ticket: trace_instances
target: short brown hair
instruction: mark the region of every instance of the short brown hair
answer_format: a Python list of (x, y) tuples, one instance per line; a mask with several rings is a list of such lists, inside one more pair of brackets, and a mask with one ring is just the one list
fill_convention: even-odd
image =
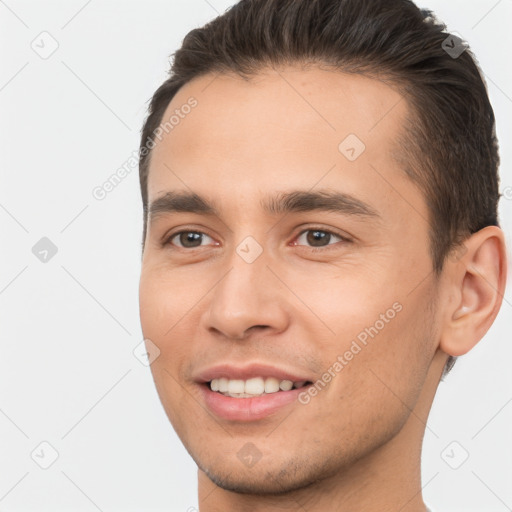
[[(430, 246), (434, 274), (439, 275), (447, 256), (457, 249), (466, 237), (488, 225), (498, 225), (497, 208), (499, 197), (499, 157), (494, 114), (482, 75), (474, 56), (466, 46), (459, 56), (446, 50), (461, 43), (445, 31), (446, 27), (429, 10), (420, 10), (411, 0), (241, 0), (219, 17), (187, 34), (180, 49), (175, 52), (169, 78), (157, 89), (151, 100), (141, 136), (139, 173), (144, 212), (143, 248), (146, 234), (148, 200), (147, 185), (151, 153), (145, 146), (162, 121), (165, 110), (179, 89), (193, 79), (208, 73), (236, 73), (246, 78), (269, 66), (315, 63), (331, 66), (342, 71), (382, 79), (394, 86), (407, 99), (412, 115), (406, 121), (395, 157), (407, 174), (422, 190), (429, 210)], [(456, 359), (450, 357), (445, 370), (450, 369)]]

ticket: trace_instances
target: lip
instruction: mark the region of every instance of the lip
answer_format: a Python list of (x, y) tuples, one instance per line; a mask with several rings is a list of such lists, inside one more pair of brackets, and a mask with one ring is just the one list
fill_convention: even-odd
[(284, 380), (289, 380), (293, 382), (308, 381), (313, 381), (312, 376), (300, 375), (274, 366), (263, 364), (254, 363), (246, 366), (238, 366), (227, 364), (216, 365), (200, 372), (195, 376), (194, 380), (199, 383), (206, 383), (216, 378), (222, 378), (246, 380), (257, 377), (267, 378), (274, 377), (281, 381)]
[(280, 380), (289, 380), (293, 382), (313, 382), (312, 377), (298, 374), (287, 370), (264, 364), (251, 364), (243, 367), (226, 364), (222, 364), (207, 369), (197, 374), (195, 378), (203, 400), (209, 411), (219, 418), (224, 420), (242, 422), (254, 422), (265, 418), (298, 401), (298, 397), (308, 386), (297, 389), (294, 388), (288, 391), (281, 391), (265, 395), (248, 398), (233, 398), (211, 390), (208, 383), (215, 378), (224, 378), (245, 380), (256, 377), (274, 377)]
[(298, 400), (298, 395), (306, 389), (306, 387), (273, 393), (266, 395), (249, 398), (233, 398), (211, 390), (207, 383), (198, 385), (203, 399), (208, 409), (216, 416), (225, 420), (243, 422), (252, 422), (263, 419)]

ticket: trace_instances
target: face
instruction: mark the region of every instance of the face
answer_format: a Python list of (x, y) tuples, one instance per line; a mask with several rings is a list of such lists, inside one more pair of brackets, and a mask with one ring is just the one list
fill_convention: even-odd
[[(150, 366), (159, 396), (172, 425), (200, 469), (218, 486), (239, 492), (276, 493), (299, 488), (340, 473), (397, 435), (417, 402), (434, 353), (436, 320), (432, 305), (436, 292), (429, 253), (427, 209), (423, 196), (391, 156), (408, 111), (405, 100), (385, 83), (374, 79), (316, 68), (308, 70), (290, 67), (277, 72), (268, 70), (247, 81), (228, 75), (200, 77), (182, 88), (169, 105), (161, 123), (168, 121), (178, 108), (180, 120), (153, 148), (148, 187), (150, 211), (140, 282), (140, 314), (143, 333), (161, 352)], [(191, 193), (203, 198), (203, 204), (183, 197)], [(183, 108), (192, 97), (194, 108)]]

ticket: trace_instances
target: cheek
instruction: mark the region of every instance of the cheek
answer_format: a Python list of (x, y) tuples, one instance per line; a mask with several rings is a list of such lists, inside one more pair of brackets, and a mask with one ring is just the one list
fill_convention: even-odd
[[(182, 330), (189, 324), (187, 312), (192, 307), (187, 304), (193, 299), (188, 297), (190, 293), (185, 286), (165, 278), (166, 273), (146, 271), (142, 271), (139, 287), (139, 310), (141, 326), (144, 338), (150, 339), (160, 349), (160, 354), (150, 366), (156, 383), (160, 380), (172, 380), (171, 376), (164, 372), (167, 371), (177, 379), (176, 368), (182, 364), (186, 356), (186, 341), (187, 333)], [(165, 385), (173, 386), (172, 381)], [(174, 342), (179, 339), (180, 343)]]
[(366, 328), (363, 332), (368, 335), (365, 346), (360, 342), (361, 351), (353, 360), (345, 375), (349, 388), (356, 395), (382, 417), (394, 418), (396, 428), (406, 419), (417, 402), (427, 374), (431, 357), (430, 352), (433, 335), (433, 319), (428, 308), (419, 301), (400, 301), (401, 310), (387, 323), (373, 320), (370, 328)]
[[(331, 332), (319, 337), (318, 332), (319, 321), (309, 314), (307, 318), (312, 318), (309, 326), (310, 334), (314, 333), (313, 324), (317, 327), (315, 340), (326, 372), (329, 368), (334, 374), (332, 392), (336, 394), (335, 400), (341, 397), (373, 402), (380, 408), (380, 402), (392, 407), (394, 403), (401, 409), (400, 399), (413, 406), (429, 366), (435, 321), (427, 298), (420, 294), (410, 294), (408, 287), (397, 285), (398, 281), (377, 280), (377, 276), (365, 280), (360, 275), (358, 280), (346, 279), (324, 280), (325, 287), (306, 287), (304, 282), (299, 294), (308, 298), (307, 304), (318, 316)], [(336, 370), (333, 366), (341, 358), (342, 370), (338, 364)], [(308, 320), (303, 322), (303, 327), (307, 325)]]
[(167, 339), (171, 337), (174, 330), (179, 326), (179, 322), (198, 300), (190, 286), (186, 286), (186, 282), (181, 281), (175, 276), (175, 272), (156, 268), (147, 268), (142, 270), (139, 286), (139, 310), (142, 328), (145, 336), (151, 338), (152, 336), (158, 339)]
[[(338, 271), (329, 276), (318, 275), (313, 278), (310, 272), (306, 278), (294, 278), (294, 290), (308, 308), (302, 314), (302, 305), (299, 304), (294, 321), (299, 323), (305, 329), (309, 331), (308, 339), (317, 344), (320, 354), (339, 354), (349, 349), (352, 341), (357, 340), (363, 347), (370, 346), (370, 341), (385, 338), (392, 325), (400, 322), (400, 316), (403, 315), (401, 303), (397, 298), (401, 295), (391, 290), (387, 284), (375, 276), (363, 276), (361, 271), (356, 275)], [(291, 305), (298, 302), (291, 297)], [(324, 359), (324, 364), (329, 362)]]
[(182, 391), (179, 372), (185, 367), (188, 360), (186, 339), (187, 335), (183, 330), (187, 325), (185, 313), (190, 309), (186, 301), (187, 292), (186, 288), (164, 277), (168, 273), (152, 271), (144, 269), (141, 275), (139, 286), (139, 305), (141, 326), (144, 338), (150, 339), (160, 349), (160, 354), (152, 363), (150, 367), (157, 392), (167, 415), (175, 430), (181, 432), (183, 428), (181, 417), (187, 406), (186, 400), (187, 396)]

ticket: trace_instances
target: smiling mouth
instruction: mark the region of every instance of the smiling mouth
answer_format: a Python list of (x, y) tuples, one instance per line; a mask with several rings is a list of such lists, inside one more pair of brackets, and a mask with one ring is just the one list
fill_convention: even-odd
[(282, 380), (272, 377), (262, 378), (264, 377), (256, 377), (246, 380), (239, 379), (217, 378), (205, 383), (211, 391), (216, 392), (225, 396), (235, 398), (246, 398), (259, 397), (277, 393), (285, 392), (310, 386), (313, 383), (309, 381), (298, 381), (294, 382), (290, 380)]

